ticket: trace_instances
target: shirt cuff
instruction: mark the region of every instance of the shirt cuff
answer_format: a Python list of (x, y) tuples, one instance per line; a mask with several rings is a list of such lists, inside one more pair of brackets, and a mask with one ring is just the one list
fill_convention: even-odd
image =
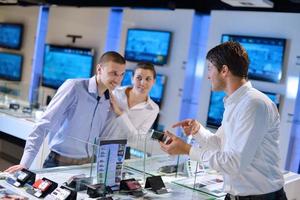
[(196, 161), (201, 162), (201, 154), (202, 152), (200, 148), (195, 147), (191, 147), (189, 154), (189, 158), (190, 156), (191, 160), (195, 160)]
[(193, 135), (193, 138), (199, 143), (201, 143), (202, 137), (202, 133), (199, 131)]
[(26, 152), (24, 152), (24, 156), (23, 154), (21, 161), (20, 160), (20, 164), (24, 166), (28, 169), (29, 169), (34, 159), (33, 157), (32, 159), (32, 156), (26, 154)]

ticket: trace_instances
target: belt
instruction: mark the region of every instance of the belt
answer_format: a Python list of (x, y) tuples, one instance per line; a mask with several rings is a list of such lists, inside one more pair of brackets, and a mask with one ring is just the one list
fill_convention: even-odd
[(79, 158), (72, 158), (64, 156), (61, 155), (53, 151), (51, 151), (49, 155), (49, 157), (53, 158), (54, 159), (59, 162), (59, 163), (61, 166), (64, 165), (79, 165), (89, 163), (92, 161), (93, 161), (93, 157)]
[(280, 190), (273, 192), (265, 194), (257, 195), (241, 196), (237, 196), (229, 194), (226, 195), (226, 199), (235, 200), (275, 200), (279, 199), (280, 196), (283, 199), (287, 199), (282, 197), (285, 197), (285, 193), (282, 187)]

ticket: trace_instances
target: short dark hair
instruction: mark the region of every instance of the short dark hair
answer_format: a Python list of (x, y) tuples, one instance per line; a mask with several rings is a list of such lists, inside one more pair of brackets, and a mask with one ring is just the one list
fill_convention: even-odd
[(106, 52), (101, 56), (99, 60), (99, 64), (103, 63), (107, 63), (107, 62), (111, 61), (115, 63), (122, 64), (126, 64), (126, 62), (123, 56), (118, 53), (114, 51), (108, 51)]
[(206, 59), (216, 66), (219, 72), (222, 70), (223, 65), (227, 65), (229, 69), (232, 74), (239, 77), (246, 78), (248, 77), (248, 69), (250, 61), (249, 60), (248, 55), (245, 49), (237, 42), (230, 41), (222, 44), (218, 45), (210, 50), (207, 54)]
[(155, 68), (153, 64), (149, 62), (141, 62), (137, 63), (136, 67), (135, 65), (133, 76), (134, 74), (137, 69), (141, 69), (150, 70), (153, 74), (154, 79), (156, 79), (156, 73)]

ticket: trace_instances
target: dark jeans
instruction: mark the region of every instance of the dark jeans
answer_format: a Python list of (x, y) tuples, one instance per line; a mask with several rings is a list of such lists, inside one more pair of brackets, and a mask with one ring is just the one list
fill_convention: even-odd
[(259, 195), (241, 196), (237, 196), (231, 197), (231, 195), (229, 194), (226, 195), (225, 200), (287, 200), (286, 194), (285, 193), (283, 189), (283, 188), (279, 190), (271, 193)]

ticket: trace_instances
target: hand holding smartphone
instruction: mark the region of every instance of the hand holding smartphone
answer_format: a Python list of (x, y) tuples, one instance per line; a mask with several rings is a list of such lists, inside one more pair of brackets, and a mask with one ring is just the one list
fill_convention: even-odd
[(163, 134), (165, 133), (160, 131), (154, 130), (154, 132), (152, 134), (151, 138), (162, 142), (165, 144), (168, 144), (170, 141), (170, 137), (169, 137), (165, 134)]

